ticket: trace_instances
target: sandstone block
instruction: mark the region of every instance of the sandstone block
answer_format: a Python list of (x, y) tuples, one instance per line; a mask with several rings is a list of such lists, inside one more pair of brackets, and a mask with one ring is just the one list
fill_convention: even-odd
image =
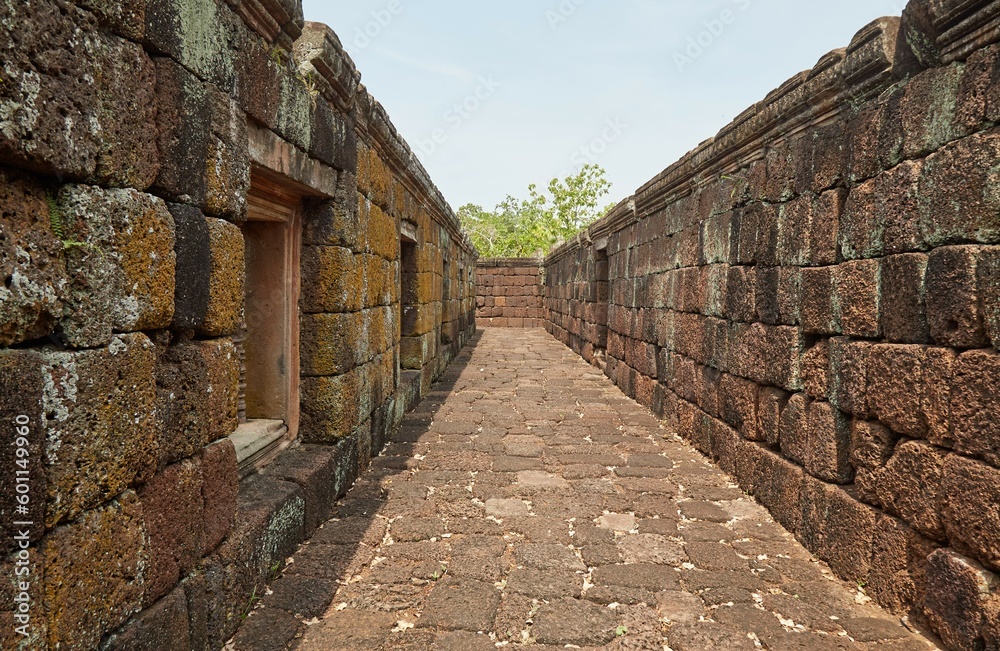
[(935, 341), (942, 345), (963, 348), (979, 348), (990, 344), (977, 289), (977, 268), (980, 247), (970, 246), (948, 246), (936, 249), (930, 254), (927, 270), (927, 310), (930, 332)]
[(1000, 241), (1000, 193), (997, 187), (998, 181), (990, 171), (1000, 159), (1000, 133), (988, 131), (951, 143), (926, 159), (919, 183), (919, 213), (921, 234), (924, 241), (933, 246), (970, 242), (995, 243)]
[(209, 87), (209, 100), (211, 104), (211, 132), (207, 142), (205, 170), (206, 171), (204, 209), (207, 214), (226, 218), (237, 223), (244, 221), (247, 213), (247, 196), (251, 183), (251, 172), (247, 117), (230, 97), (213, 87)]
[(206, 191), (207, 166), (212, 119), (212, 106), (207, 89), (195, 76), (169, 58), (154, 59), (156, 82), (156, 108), (157, 146), (160, 153), (160, 169), (153, 187), (159, 194), (179, 203), (203, 205)]
[(943, 471), (942, 519), (949, 542), (956, 549), (975, 558), (994, 570), (1000, 570), (1000, 516), (995, 507), (1000, 501), (1000, 471), (988, 465), (956, 455), (949, 455), (944, 462)]
[(930, 342), (930, 331), (927, 318), (927, 301), (925, 280), (928, 264), (928, 255), (921, 253), (914, 253), (888, 256), (882, 259), (880, 270), (881, 303), (882, 307), (880, 316), (882, 332), (887, 340), (892, 343), (922, 344)]
[(868, 363), (868, 392), (872, 409), (880, 421), (899, 433), (923, 439), (927, 433), (927, 422), (922, 410), (922, 392), (923, 386), (922, 367), (926, 351), (924, 347), (909, 345), (877, 345), (872, 347)]
[(146, 0), (81, 0), (78, 4), (94, 13), (103, 25), (107, 26), (116, 34), (133, 41), (141, 42), (145, 29), (145, 16)]
[(871, 566), (871, 552), (876, 526), (876, 511), (851, 497), (843, 488), (827, 484), (807, 476), (803, 482), (801, 506), (802, 510), (802, 523), (795, 536), (809, 549), (822, 559), (828, 562), (837, 574), (851, 581), (866, 580)]
[(102, 36), (98, 45), (98, 56), (95, 73), (99, 106), (98, 118), (101, 126), (101, 138), (93, 180), (96, 184), (115, 187), (129, 187), (144, 191), (154, 182), (159, 170), (159, 156), (157, 146), (155, 83), (155, 65), (139, 45), (113, 36)]
[[(94, 171), (101, 141), (100, 108), (96, 79), (100, 38), (97, 31), (97, 21), (92, 15), (74, 6), (64, 7), (56, 3), (44, 3), (34, 7), (29, 16), (23, 16), (23, 6), (9, 4), (0, 9), (0, 41), (5, 42), (4, 82), (0, 87), (0, 114), (4, 115), (4, 127), (0, 136), (0, 158), (6, 164), (49, 174), (59, 174), (79, 179), (89, 177)], [(73, 53), (65, 56), (52, 56), (53, 52)]]
[(45, 538), (40, 551), (44, 560), (45, 589), (43, 598), (48, 626), (50, 647), (79, 650), (96, 648), (104, 634), (116, 629), (141, 610), (145, 588), (145, 571), (148, 561), (147, 536), (143, 523), (141, 506), (136, 495), (128, 490), (111, 504), (85, 513), (76, 521), (56, 529)]
[(830, 371), (829, 340), (822, 339), (803, 353), (802, 368), (803, 386), (806, 394), (810, 397), (817, 400), (824, 400), (829, 396), (831, 383), (829, 375)]
[(155, 467), (158, 448), (156, 435), (154, 367), (155, 357), (152, 343), (142, 334), (116, 336), (108, 347), (80, 352), (44, 352), (41, 365), (32, 371), (41, 375), (44, 389), (41, 396), (23, 396), (23, 405), (42, 403), (45, 412), (47, 508), (46, 523), (49, 527), (71, 518), (119, 494), (136, 481), (145, 479)]
[(720, 416), (748, 440), (753, 441), (762, 440), (758, 428), (759, 422), (757, 410), (759, 387), (753, 382), (727, 374), (721, 376), (721, 381), (719, 387)]
[[(352, 249), (357, 248), (360, 219), (359, 215), (368, 210), (369, 204), (363, 196), (355, 193), (354, 197), (342, 199), (308, 201), (304, 202), (303, 243), (309, 245), (323, 245), (336, 246)], [(493, 283), (479, 280), (477, 285), (481, 290), (488, 287)]]
[(237, 428), (237, 395), (239, 379), (239, 361), (235, 346), (230, 339), (195, 341), (179, 338), (172, 342), (167, 340), (157, 342), (156, 378), (157, 382), (156, 410), (160, 440), (160, 463), (167, 464), (194, 455), (203, 447), (232, 433)]
[(875, 338), (881, 336), (880, 313), (882, 292), (880, 285), (880, 260), (860, 260), (846, 262), (836, 267), (835, 275), (836, 295), (836, 311), (841, 331), (844, 335), (862, 338)]
[(364, 267), (357, 262), (349, 249), (331, 246), (307, 246), (302, 249), (302, 302), (303, 310), (308, 313), (331, 312), (355, 312), (361, 309), (364, 296)]
[(802, 298), (800, 318), (803, 332), (811, 334), (828, 335), (838, 334), (840, 329), (839, 317), (837, 308), (836, 267), (802, 268)]
[(198, 458), (201, 467), (202, 483), (203, 522), (201, 528), (202, 556), (209, 554), (220, 544), (231, 529), (235, 521), (239, 483), (237, 457), (234, 445), (227, 437), (203, 448)]
[(210, 259), (209, 286), (209, 298), (203, 322), (197, 331), (200, 335), (214, 337), (232, 335), (238, 332), (244, 320), (246, 272), (245, 263), (245, 246), (243, 234), (237, 226), (219, 219), (207, 218)]
[(808, 441), (809, 432), (808, 423), (808, 411), (810, 400), (802, 393), (791, 396), (781, 413), (779, 428), (779, 442), (782, 455), (800, 465), (805, 465), (809, 454)]
[(66, 186), (59, 193), (56, 219), (62, 224), (70, 244), (66, 251), (66, 266), (72, 280), (62, 325), (64, 338), (74, 347), (94, 347), (108, 344), (112, 332), (128, 332), (168, 327), (172, 320), (175, 276), (174, 223), (166, 205), (158, 198), (132, 190), (105, 190), (90, 186)]
[(968, 649), (983, 648), (982, 637), (986, 614), (991, 596), (996, 587), (996, 577), (977, 563), (949, 549), (940, 549), (929, 555), (927, 573), (928, 590), (924, 605), (924, 611), (931, 627), (942, 639), (945, 644), (955, 649)]
[(982, 305), (982, 310), (990, 340), (994, 348), (1000, 349), (1000, 247), (986, 247), (981, 250), (977, 272), (977, 289)]
[(937, 540), (945, 539), (941, 518), (942, 498), (942, 475), (944, 467), (945, 452), (921, 441), (907, 441), (898, 445), (883, 471), (878, 474), (877, 494), (882, 505), (890, 512), (900, 517), (925, 536)]
[(917, 217), (918, 183), (922, 168), (920, 162), (906, 161), (852, 189), (842, 218), (839, 245), (843, 260), (870, 258), (919, 250), (924, 247)]
[(996, 417), (1000, 410), (1000, 355), (991, 350), (967, 352), (959, 357), (955, 367), (951, 394), (951, 412), (950, 416), (955, 451), (982, 458), (995, 466), (1000, 465), (1000, 423)]
[(340, 490), (344, 488), (337, 480), (338, 469), (346, 460), (338, 456), (336, 448), (329, 446), (306, 445), (294, 450), (287, 451), (266, 469), (265, 474), (298, 485), (305, 500), (304, 525), (305, 536), (311, 536), (314, 531), (331, 517)]
[(54, 330), (61, 314), (66, 295), (65, 286), (68, 282), (62, 244), (58, 235), (52, 230), (51, 211), (44, 188), (27, 177), (0, 170), (0, 274), (6, 280), (0, 294), (0, 345), (7, 346), (42, 337)]
[(755, 267), (734, 266), (729, 268), (725, 292), (726, 299), (724, 316), (733, 321), (742, 322), (753, 322), (757, 320), (756, 305), (756, 271)]
[(882, 515), (878, 517), (874, 540), (872, 564), (868, 580), (868, 592), (878, 604), (894, 612), (908, 612), (921, 616), (928, 589), (926, 574), (928, 558), (937, 548), (937, 544), (925, 538), (901, 521), (889, 516)]
[(805, 465), (807, 472), (813, 476), (830, 483), (843, 484), (851, 483), (854, 478), (854, 470), (850, 463), (850, 419), (843, 413), (833, 407), (827, 402), (812, 402), (808, 408), (807, 420), (808, 426)]
[(188, 606), (184, 588), (178, 587), (165, 597), (136, 616), (125, 625), (107, 638), (101, 647), (102, 651), (151, 651), (155, 649), (165, 651), (189, 651), (195, 647), (191, 643)]
[(759, 384), (774, 386), (791, 391), (799, 390), (801, 386), (800, 357), (801, 336), (798, 328), (779, 326), (772, 326), (756, 323), (751, 325), (738, 324), (733, 326), (730, 336), (730, 354), (732, 373), (752, 380)]
[(197, 207), (180, 204), (168, 204), (175, 226), (176, 278), (174, 300), (175, 309), (172, 328), (190, 330), (202, 326), (209, 305), (212, 255), (208, 226), (205, 216)]
[(348, 436), (361, 421), (359, 373), (355, 370), (347, 374), (335, 377), (321, 377), (303, 378), (301, 387), (302, 395), (302, 412), (300, 428), (304, 442), (312, 443), (330, 443)]
[(906, 86), (900, 107), (904, 137), (903, 155), (907, 158), (919, 158), (937, 150), (942, 146), (963, 135), (956, 121), (956, 109), (961, 70), (961, 66), (953, 65), (928, 69), (915, 76)]
[(200, 559), (203, 545), (201, 539), (203, 516), (202, 477), (200, 464), (196, 461), (186, 460), (167, 467), (146, 483), (139, 492), (143, 520), (148, 537), (149, 566), (145, 579), (144, 605), (150, 605), (165, 595), (185, 576), (193, 570)]
[(852, 426), (852, 433), (850, 461), (856, 471), (855, 483), (859, 499), (877, 506), (881, 506), (878, 494), (878, 485), (881, 478), (881, 471), (889, 461), (900, 436), (876, 421), (855, 420)]

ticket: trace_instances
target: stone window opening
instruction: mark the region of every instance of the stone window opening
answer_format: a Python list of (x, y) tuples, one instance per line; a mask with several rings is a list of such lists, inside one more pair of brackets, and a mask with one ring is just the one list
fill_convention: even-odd
[[(414, 229), (406, 229), (406, 223), (400, 236), (400, 319), (401, 335), (403, 339), (414, 337), (418, 327), (419, 306), (417, 285), (418, 263), (418, 252)], [(412, 369), (404, 362), (401, 367), (408, 370), (421, 370), (418, 368)]]
[(606, 247), (598, 249), (594, 249), (594, 258), (595, 270), (594, 274), (595, 284), (595, 302), (597, 303), (595, 313), (595, 323), (597, 330), (597, 341), (595, 347), (595, 357), (603, 364), (606, 353), (608, 338), (608, 316), (610, 293), (610, 267), (608, 252)]
[(244, 324), (235, 342), (240, 355), (239, 427), (231, 438), (236, 446), (241, 478), (261, 470), (292, 444), (297, 437), (299, 421), (299, 313), (302, 194), (280, 177), (254, 168), (248, 199), (248, 218), (241, 228), (244, 236), (246, 277)]

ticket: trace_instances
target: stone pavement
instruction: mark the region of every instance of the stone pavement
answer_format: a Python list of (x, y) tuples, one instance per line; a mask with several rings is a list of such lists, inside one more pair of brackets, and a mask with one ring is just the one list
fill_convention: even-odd
[(401, 432), (341, 504), (337, 515), (300, 549), (231, 643), (237, 651), (292, 648), (298, 651), (484, 651), (499, 648), (544, 650), (568, 648), (694, 651), (791, 650), (923, 651), (934, 646), (905, 629), (900, 620), (873, 606), (859, 589), (837, 580), (730, 479), (687, 444), (666, 433), (650, 412), (624, 396), (607, 378), (541, 330), (487, 329), (449, 370), (444, 382), (407, 418)]

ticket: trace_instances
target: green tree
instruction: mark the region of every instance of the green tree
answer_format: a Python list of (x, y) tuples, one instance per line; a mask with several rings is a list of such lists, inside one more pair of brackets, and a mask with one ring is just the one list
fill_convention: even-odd
[(611, 185), (606, 179), (606, 170), (596, 165), (586, 165), (578, 173), (563, 180), (553, 179), (548, 185), (548, 193), (540, 192), (535, 184), (529, 186), (527, 200), (509, 195), (491, 212), (474, 203), (462, 206), (458, 212), (461, 223), (483, 257), (527, 257), (548, 252), (555, 244), (572, 236), (606, 214), (614, 204), (599, 208), (601, 198), (610, 193)]

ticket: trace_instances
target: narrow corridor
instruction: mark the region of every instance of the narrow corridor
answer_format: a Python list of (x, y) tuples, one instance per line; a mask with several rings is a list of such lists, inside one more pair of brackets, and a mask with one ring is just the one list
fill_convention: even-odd
[(862, 587), (840, 582), (701, 454), (664, 430), (652, 414), (624, 396), (607, 378), (541, 330), (487, 329), (464, 352), (438, 387), (406, 419), (401, 432), (341, 504), (336, 515), (293, 558), (234, 640), (236, 650), (289, 648), (305, 651), (548, 649), (576, 648), (693, 651), (792, 650), (918, 651), (934, 647), (868, 601)]

